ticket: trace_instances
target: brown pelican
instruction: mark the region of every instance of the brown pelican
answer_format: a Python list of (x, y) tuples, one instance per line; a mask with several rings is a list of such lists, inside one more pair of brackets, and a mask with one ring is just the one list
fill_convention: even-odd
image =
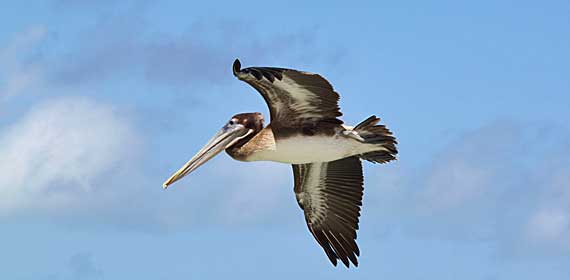
[(357, 257), (360, 253), (356, 240), (363, 193), (363, 180), (361, 159), (376, 163), (385, 163), (395, 159), (397, 153), (395, 136), (383, 125), (379, 125), (380, 118), (372, 116), (353, 127), (344, 125), (338, 117), (342, 115), (338, 106), (339, 95), (327, 80), (317, 74), (283, 68), (265, 67), (253, 67), (241, 69), (240, 61), (236, 59), (233, 65), (233, 74), (240, 80), (247, 82), (260, 93), (269, 107), (271, 123), (264, 127), (263, 123), (264, 119), (261, 113), (243, 113), (234, 115), (200, 151), (164, 183), (164, 188), (187, 175), (216, 155), (224, 150), (233, 158), (240, 161), (273, 161), (292, 164), (294, 179), (294, 190), (297, 201), (304, 214), (308, 228), (335, 267), (339, 258), (348, 268), (351, 264), (358, 266)]

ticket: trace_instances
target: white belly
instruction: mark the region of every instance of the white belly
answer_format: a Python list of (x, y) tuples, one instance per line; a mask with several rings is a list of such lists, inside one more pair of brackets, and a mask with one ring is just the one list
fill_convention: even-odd
[(320, 136), (299, 136), (276, 140), (276, 149), (256, 152), (247, 158), (247, 161), (272, 161), (295, 164), (299, 164), (315, 162), (326, 162), (340, 159), (365, 152), (362, 143), (349, 138), (339, 135), (330, 137)]

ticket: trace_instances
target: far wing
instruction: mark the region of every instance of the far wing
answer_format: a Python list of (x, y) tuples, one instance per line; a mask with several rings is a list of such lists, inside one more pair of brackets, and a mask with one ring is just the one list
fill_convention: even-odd
[(282, 68), (266, 67), (252, 67), (241, 69), (240, 61), (236, 59), (233, 66), (233, 73), (239, 79), (246, 82), (256, 89), (263, 97), (269, 108), (272, 126), (281, 129), (301, 129), (308, 126), (336, 126), (343, 123), (338, 117), (342, 115), (338, 106), (339, 95), (334, 90), (330, 83), (318, 74)]

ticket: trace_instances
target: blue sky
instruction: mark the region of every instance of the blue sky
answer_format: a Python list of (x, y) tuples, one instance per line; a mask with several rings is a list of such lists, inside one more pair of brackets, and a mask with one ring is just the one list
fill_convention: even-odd
[[(312, 277), (338, 279), (565, 279), (570, 273), (570, 133), (570, 53), (570, 4), (566, 1), (479, 1), (465, 4), (455, 1), (385, 1), (324, 3), (248, 1), (215, 2), (163, 1), (160, 5), (147, 1), (55, 1), (5, 4), (0, 12), (0, 227), (0, 259), (2, 275), (11, 279), (188, 279), (223, 278), (284, 279)], [(240, 163), (221, 155), (165, 192), (160, 184), (183, 163), (234, 113), (259, 111), (268, 116), (264, 101), (252, 88), (231, 76), (231, 62), (239, 57), (243, 65), (280, 66), (322, 73), (340, 93), (344, 121), (352, 125), (375, 113), (399, 137), (399, 162), (365, 166), (366, 188), (359, 241), (362, 252), (358, 269), (333, 268), (308, 231), (293, 195), (291, 167), (275, 163)]]

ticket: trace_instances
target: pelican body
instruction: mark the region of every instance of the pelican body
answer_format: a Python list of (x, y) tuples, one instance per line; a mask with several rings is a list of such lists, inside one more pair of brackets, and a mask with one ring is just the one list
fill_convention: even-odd
[(397, 152), (395, 138), (376, 116), (372, 116), (353, 127), (344, 125), (338, 117), (342, 115), (338, 106), (339, 95), (327, 80), (317, 74), (283, 68), (267, 67), (253, 67), (242, 69), (240, 62), (236, 59), (233, 65), (233, 75), (249, 84), (261, 94), (269, 107), (271, 123), (264, 127), (264, 118), (261, 113), (243, 113), (234, 115), (222, 128), (198, 153), (164, 183), (164, 188), (187, 175), (219, 153), (224, 150), (234, 159), (241, 161), (274, 161), (292, 165), (294, 180), (294, 190), (297, 201), (304, 213), (306, 222), (309, 230), (334, 266), (340, 259), (347, 268), (351, 264), (358, 266), (359, 249), (356, 241), (363, 191), (362, 159), (375, 163), (385, 163), (395, 159)]

